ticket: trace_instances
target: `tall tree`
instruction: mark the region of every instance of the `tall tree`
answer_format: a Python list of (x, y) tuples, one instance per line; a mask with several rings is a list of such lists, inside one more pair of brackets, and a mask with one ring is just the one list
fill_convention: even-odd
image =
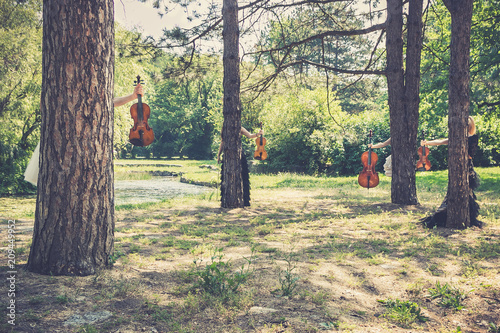
[(470, 104), (470, 75), (469, 68), (471, 27), (473, 8), (473, 0), (443, 0), (451, 15), (450, 69), (449, 74), (449, 97), (448, 126), (449, 130), (448, 173), (449, 178), (448, 189), (448, 209), (446, 226), (450, 228), (456, 228), (460, 229), (470, 227), (469, 202), (468, 155), (467, 126)]
[(387, 6), (388, 10), (386, 47), (387, 53), (387, 71), (388, 97), (390, 113), (392, 159), (393, 172), (391, 186), (391, 199), (392, 203), (414, 205), (419, 203), (416, 192), (415, 167), (415, 161), (414, 154), (417, 136), (419, 108), (420, 64), (422, 41), (422, 20), (423, 0), (410, 1), (407, 25), (406, 71), (403, 66), (403, 21), (402, 8), (403, 4), (401, 0), (387, 0)]
[(113, 248), (114, 208), (112, 143), (113, 139), (113, 83), (114, 45), (113, 24), (114, 18), (113, 1), (104, 0), (86, 1), (56, 0), (45, 0), (43, 8), (43, 53), (42, 72), (40, 168), (33, 239), (27, 267), (31, 271), (44, 274), (65, 275), (87, 275), (95, 273), (97, 268), (108, 265)]
[(243, 196), (243, 186), (241, 174), (241, 159), (242, 149), (240, 136), (241, 126), (240, 91), (240, 79), (239, 38), (238, 5), (238, 0), (224, 0), (223, 7), (223, 35), (224, 49), (223, 62), (224, 72), (223, 85), (224, 93), (223, 111), (224, 119), (222, 132), (224, 160), (223, 175), (222, 174), (224, 191), (221, 200), (221, 206), (225, 208), (244, 207)]
[[(334, 72), (341, 73), (362, 75), (369, 74), (386, 74), (388, 90), (388, 101), (390, 113), (390, 124), (392, 141), (391, 145), (393, 154), (392, 158), (393, 168), (391, 199), (393, 203), (411, 205), (418, 204), (416, 189), (414, 156), (417, 135), (418, 123), (420, 68), (420, 59), (422, 44), (422, 18), (423, 0), (410, 1), (406, 37), (403, 33), (403, 0), (387, 0), (387, 19), (385, 23), (375, 25), (362, 29), (326, 30), (312, 31), (311, 35), (300, 40), (288, 40), (286, 36), (281, 37), (286, 41), (284, 45), (269, 51), (272, 52), (281, 51), (285, 55), (277, 62), (279, 65), (277, 71), (282, 71), (286, 68), (300, 64), (308, 64)], [(371, 55), (367, 60), (367, 66), (363, 69), (344, 69), (317, 63), (309, 59), (287, 60), (292, 48), (328, 36), (357, 36), (384, 29), (386, 33), (386, 67), (384, 71), (371, 69), (376, 61), (373, 60), (379, 42), (376, 43)], [(407, 40), (405, 56), (404, 36)]]

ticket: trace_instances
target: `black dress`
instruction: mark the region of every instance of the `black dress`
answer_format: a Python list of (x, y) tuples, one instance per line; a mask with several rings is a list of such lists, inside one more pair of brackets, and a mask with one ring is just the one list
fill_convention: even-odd
[[(472, 136), (468, 137), (468, 153), (471, 158), (468, 161), (469, 192), (469, 209), (471, 226), (483, 227), (483, 223), (477, 220), (479, 213), (479, 205), (476, 200), (476, 196), (474, 190), (478, 188), (480, 184), (480, 180), (479, 176), (474, 169), (472, 160), (478, 145), (478, 138), (477, 134)], [(420, 221), (428, 228), (441, 227), (446, 227), (448, 193), (447, 193), (442, 204), (433, 215), (427, 217)]]
[[(241, 158), (241, 175), (243, 186), (243, 194), (244, 206), (250, 206), (250, 189), (249, 172), (248, 163), (245, 155), (242, 149)], [(221, 171), (221, 201), (223, 197), (225, 189), (224, 187), (223, 176), (224, 160), (222, 160)]]

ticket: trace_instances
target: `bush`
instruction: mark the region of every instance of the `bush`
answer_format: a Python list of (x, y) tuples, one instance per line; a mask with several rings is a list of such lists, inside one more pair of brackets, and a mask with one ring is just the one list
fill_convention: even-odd
[[(341, 111), (338, 101), (331, 103), (331, 113), (335, 120), (329, 114), (326, 105), (326, 95), (323, 89), (312, 90), (300, 89), (299, 91), (277, 96), (265, 105), (263, 111), (267, 142), (266, 149), (268, 153), (267, 170), (271, 172), (289, 171), (311, 174), (325, 173), (336, 175), (350, 175), (361, 172), (362, 168), (360, 156), (367, 148), (367, 134), (371, 128), (374, 133), (373, 142), (385, 141), (389, 136), (389, 124), (388, 117), (380, 117), (380, 111), (368, 111), (353, 115)], [(377, 151), (382, 162), (390, 153), (390, 148)]]

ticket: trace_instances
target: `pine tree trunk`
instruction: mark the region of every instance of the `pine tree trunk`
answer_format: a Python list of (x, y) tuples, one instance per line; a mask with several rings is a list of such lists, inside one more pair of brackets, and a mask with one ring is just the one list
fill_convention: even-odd
[(220, 205), (224, 208), (233, 208), (244, 207), (243, 194), (243, 187), (241, 173), (241, 155), (242, 151), (240, 134), (241, 128), (240, 92), (239, 47), (238, 4), (238, 0), (224, 0), (223, 5), (223, 29), (224, 51), (223, 59), (224, 73), (223, 85), (224, 91), (223, 113), (224, 121), (222, 135), (224, 144), (223, 149), (224, 156), (223, 183), (224, 190)]
[[(403, 17), (401, 0), (387, 0), (388, 9), (386, 45), (387, 55), (387, 68), (388, 98), (390, 114), (390, 119), (392, 163), (391, 197), (392, 203), (408, 205), (418, 204), (415, 179), (415, 146), (418, 125), (419, 69), (416, 64), (407, 62), (408, 71), (407, 76), (408, 82), (405, 82), (405, 75), (403, 65)], [(412, 43), (418, 43), (418, 39), (414, 37), (418, 30), (418, 22), (409, 20), (411, 25)], [(418, 66), (420, 62), (420, 49), (414, 49), (408, 54), (414, 62), (418, 60)], [(420, 47), (412, 44), (411, 47)]]
[[(402, 152), (402, 161), (398, 159), (397, 164), (403, 164), (402, 173), (396, 173), (399, 181), (394, 184), (396, 193), (393, 197), (393, 203), (415, 205), (419, 204), (416, 189), (416, 152), (419, 117), (420, 70), (423, 27), (422, 17), (423, 9), (423, 0), (412, 0), (409, 4), (409, 8), (407, 22), (407, 35), (405, 84), (405, 102), (404, 115), (401, 126), (404, 134), (400, 139), (403, 143)], [(404, 200), (398, 200), (397, 197), (404, 198)]]
[(446, 226), (450, 228), (461, 229), (470, 227), (469, 200), (468, 159), (467, 123), (469, 114), (470, 100), (469, 90), (470, 76), (469, 67), (471, 26), (473, 6), (473, 0), (454, 0), (444, 2), (451, 14), (451, 27), (450, 62), (449, 79), (449, 116), (448, 125), (449, 129), (448, 144), (449, 151), (448, 161), (449, 165), (448, 206)]
[(27, 267), (31, 271), (43, 274), (64, 275), (85, 275), (94, 274), (98, 268), (109, 265), (109, 258), (113, 250), (114, 206), (112, 142), (113, 138), (113, 117), (114, 17), (113, 0), (78, 1), (45, 0), (43, 11), (43, 68), (41, 110), (42, 118), (40, 156), (40, 167), (33, 239)]

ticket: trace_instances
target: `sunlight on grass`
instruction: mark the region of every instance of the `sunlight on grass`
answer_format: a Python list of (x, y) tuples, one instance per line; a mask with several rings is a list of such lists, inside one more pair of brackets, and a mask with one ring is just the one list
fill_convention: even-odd
[[(347, 331), (360, 330), (355, 324), (370, 317), (378, 329), (401, 324), (420, 332), (439, 320), (450, 322), (467, 321), (478, 308), (472, 305), (491, 301), (487, 306), (494, 306), (500, 294), (499, 268), (500, 244), (497, 231), (500, 227), (499, 188), (500, 168), (477, 168), (484, 182), (476, 193), (481, 206), (480, 219), (488, 224), (484, 229), (473, 228), (461, 231), (423, 228), (418, 221), (441, 203), (447, 188), (447, 170), (417, 173), (417, 192), (421, 206), (404, 206), (391, 204), (391, 180), (382, 174), (379, 186), (369, 190), (359, 187), (356, 177), (318, 177), (288, 173), (271, 175), (251, 174), (252, 206), (242, 209), (221, 209), (219, 189), (199, 195), (172, 198), (161, 201), (116, 206), (114, 252), (109, 258), (114, 268), (91, 277), (66, 279), (52, 276), (43, 278), (45, 292), (64, 296), (64, 290), (75, 290), (98, 307), (142, 309), (129, 318), (117, 316), (107, 323), (94, 325), (100, 329), (117, 321), (163, 323), (174, 331), (193, 332), (192, 323), (210, 316), (219, 318), (231, 331), (239, 331), (235, 318), (243, 318), (255, 326), (261, 318), (268, 326), (295, 325), (302, 332), (315, 332), (323, 328)], [(214, 161), (169, 161), (125, 160), (116, 162), (115, 169), (119, 178), (148, 176), (155, 180), (154, 171), (182, 172), (184, 176), (200, 181), (218, 179), (218, 170), (199, 166), (216, 165)], [(7, 198), (0, 202), (0, 215), (27, 220), (25, 231), (20, 231), (15, 253), (20, 263), (25, 263), (29, 254), (36, 198)], [(28, 299), (32, 307), (46, 308), (52, 305), (78, 307), (83, 303), (61, 297), (49, 299), (34, 292)], [(255, 273), (231, 293), (226, 294), (224, 285), (243, 277), (236, 274), (248, 263), (244, 259), (254, 254)], [(280, 310), (285, 306), (291, 314), (250, 314), (250, 308), (268, 305)], [(219, 262), (210, 258), (210, 248), (223, 250), (225, 260)], [(41, 278), (26, 272), (21, 281), (38, 286)], [(433, 322), (424, 324), (419, 308), (426, 303), (423, 314), (432, 314)], [(202, 290), (204, 286), (211, 290), (215, 276), (220, 293), (214, 295)], [(193, 261), (205, 256), (201, 270), (192, 270)], [(28, 317), (46, 317), (41, 311), (27, 310)], [(261, 332), (267, 331), (262, 325), (251, 329)]]
[(1, 198), (0, 202), (0, 216), (10, 219), (22, 219), (20, 218), (29, 219), (34, 219), (36, 203), (36, 196), (30, 196), (26, 197), (5, 197)]

